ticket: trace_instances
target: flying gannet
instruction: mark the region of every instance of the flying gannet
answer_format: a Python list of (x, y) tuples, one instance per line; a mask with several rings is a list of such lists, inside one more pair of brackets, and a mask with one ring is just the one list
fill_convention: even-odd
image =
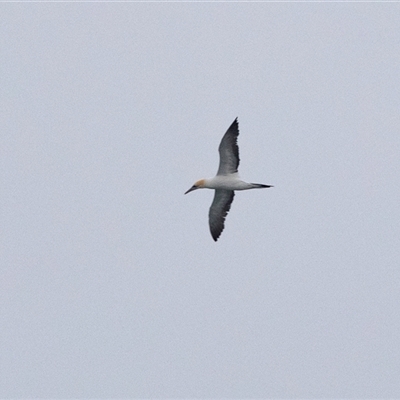
[(210, 231), (214, 241), (217, 241), (224, 228), (224, 222), (234, 197), (234, 190), (244, 190), (260, 188), (268, 188), (273, 186), (269, 185), (243, 182), (238, 176), (239, 156), (239, 152), (237, 141), (239, 133), (237, 117), (222, 138), (219, 148), (220, 162), (216, 177), (198, 180), (185, 194), (195, 190), (204, 188), (215, 189), (215, 193), (213, 201), (209, 211), (209, 223)]

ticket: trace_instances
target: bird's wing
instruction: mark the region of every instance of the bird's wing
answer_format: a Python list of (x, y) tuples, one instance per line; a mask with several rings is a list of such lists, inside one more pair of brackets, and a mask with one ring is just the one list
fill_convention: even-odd
[(238, 171), (239, 161), (239, 151), (237, 143), (237, 138), (239, 134), (238, 124), (237, 117), (229, 128), (225, 134), (222, 139), (219, 147), (220, 161), (219, 167), (217, 175), (225, 175), (235, 173)]
[(211, 206), (209, 210), (209, 221), (210, 231), (214, 241), (217, 241), (224, 228), (224, 223), (226, 216), (230, 209), (232, 202), (234, 198), (234, 191), (230, 190), (216, 189), (213, 201)]

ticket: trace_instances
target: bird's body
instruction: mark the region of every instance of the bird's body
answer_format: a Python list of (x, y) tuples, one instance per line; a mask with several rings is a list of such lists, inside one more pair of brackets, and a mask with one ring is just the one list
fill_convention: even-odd
[(199, 188), (219, 189), (230, 190), (246, 190), (255, 188), (266, 187), (270, 186), (265, 185), (250, 183), (245, 182), (240, 179), (238, 173), (232, 173), (234, 174), (222, 175), (217, 175), (212, 178), (206, 178), (196, 182), (200, 187)]
[(273, 187), (269, 185), (243, 182), (238, 176), (239, 156), (239, 151), (237, 143), (237, 138), (239, 134), (237, 117), (227, 131), (222, 139), (219, 147), (220, 161), (219, 168), (216, 176), (212, 178), (207, 178), (197, 181), (185, 194), (197, 189), (206, 188), (215, 190), (214, 199), (209, 211), (209, 223), (211, 234), (216, 242), (224, 228), (224, 224), (225, 218), (229, 210), (234, 197), (234, 191), (239, 190), (247, 190), (252, 189)]

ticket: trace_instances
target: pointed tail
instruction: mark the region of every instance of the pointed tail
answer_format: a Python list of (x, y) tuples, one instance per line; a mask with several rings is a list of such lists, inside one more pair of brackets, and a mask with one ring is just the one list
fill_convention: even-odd
[(267, 185), (263, 184), (251, 183), (253, 189), (254, 188), (266, 188), (273, 187), (273, 185)]

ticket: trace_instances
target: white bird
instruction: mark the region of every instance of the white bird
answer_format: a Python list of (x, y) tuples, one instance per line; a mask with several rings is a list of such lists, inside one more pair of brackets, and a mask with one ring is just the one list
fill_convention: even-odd
[(243, 190), (272, 187), (272, 185), (268, 185), (244, 182), (240, 179), (238, 174), (239, 158), (239, 151), (237, 143), (237, 138), (239, 133), (237, 117), (222, 138), (219, 148), (220, 162), (216, 177), (198, 180), (194, 184), (185, 194), (195, 190), (204, 188), (215, 189), (215, 193), (213, 201), (209, 211), (209, 223), (210, 231), (214, 241), (217, 241), (224, 228), (224, 222), (234, 197), (234, 190)]

